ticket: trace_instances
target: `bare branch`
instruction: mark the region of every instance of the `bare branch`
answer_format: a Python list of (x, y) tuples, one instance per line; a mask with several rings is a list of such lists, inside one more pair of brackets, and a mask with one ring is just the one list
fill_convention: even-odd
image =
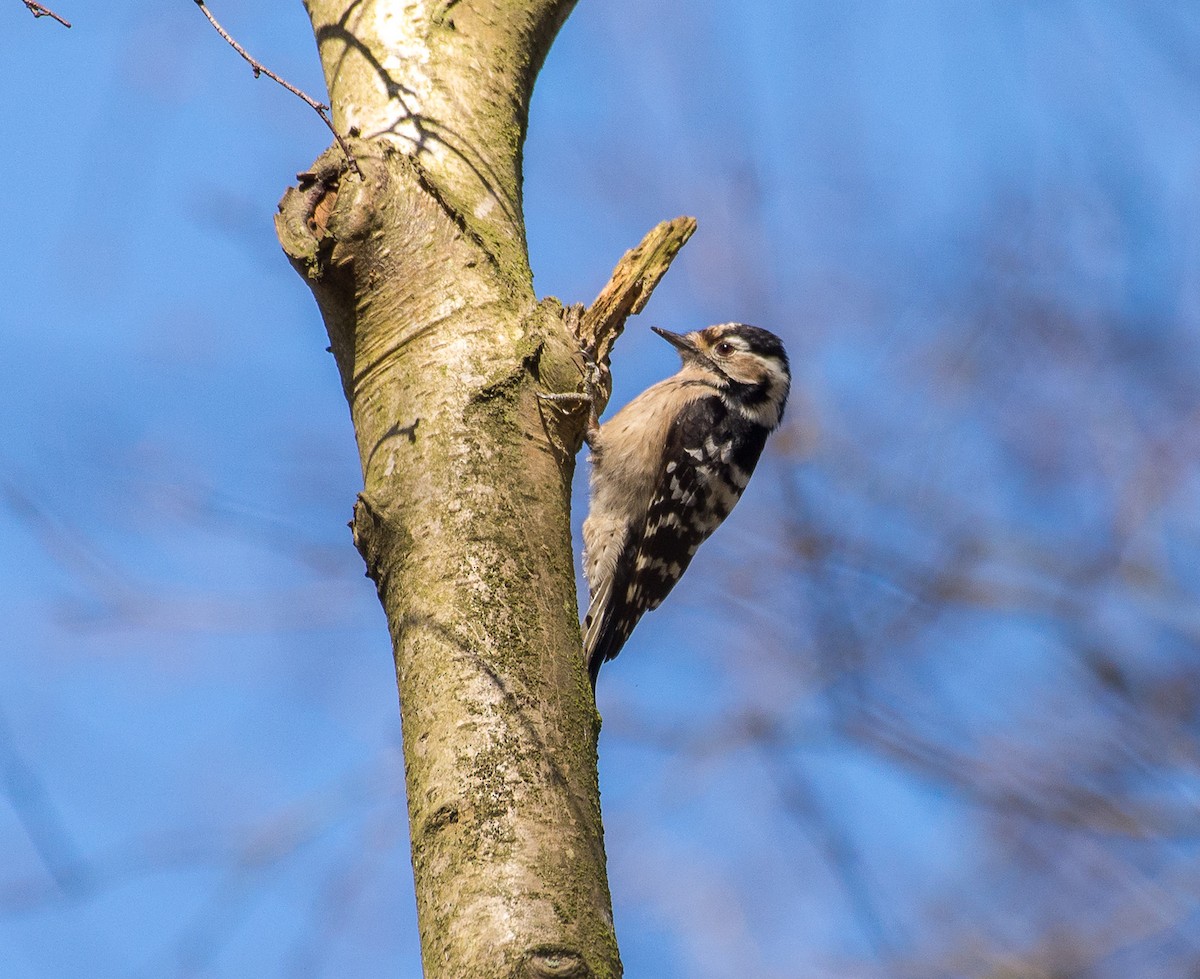
[(58, 22), (68, 29), (73, 25), (55, 12), (44, 6), (34, 0), (22, 0), (27, 8), (32, 13), (35, 18), (48, 17)]
[[(342, 136), (334, 126), (328, 114), (330, 106), (316, 100), (269, 69), (250, 55), (221, 25), (215, 18), (206, 5), (205, 0), (193, 0), (210, 23), (225, 41), (251, 66), (254, 76), (266, 75), (310, 106), (317, 113), (333, 135), (346, 158), (349, 169), (361, 178), (361, 174), (356, 160)], [(24, 0), (28, 5), (31, 0)]]

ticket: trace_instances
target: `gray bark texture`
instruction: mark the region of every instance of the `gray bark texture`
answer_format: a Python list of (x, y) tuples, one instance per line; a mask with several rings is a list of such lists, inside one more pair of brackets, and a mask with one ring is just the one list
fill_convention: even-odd
[(615, 977), (621, 974), (606, 874), (596, 766), (599, 720), (582, 662), (569, 525), (570, 486), (587, 412), (538, 400), (537, 393), (581, 392), (586, 349), (602, 364), (627, 315), (637, 311), (695, 225), (688, 218), (662, 224), (622, 261), (605, 291), (588, 310), (535, 299), (521, 208), (521, 151), (534, 78), (574, 0), (307, 0), (337, 126), (358, 162), (354, 173), (337, 145), (323, 154), (281, 201), (277, 229), (284, 249), (318, 300), (350, 407), (365, 480), (351, 527), (389, 621), (400, 699), (414, 872), (425, 975), (431, 979), (490, 977)]

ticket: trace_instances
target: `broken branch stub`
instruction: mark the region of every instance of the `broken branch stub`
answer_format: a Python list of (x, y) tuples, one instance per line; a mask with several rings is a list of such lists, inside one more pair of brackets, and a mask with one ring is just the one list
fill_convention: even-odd
[(592, 363), (599, 376), (590, 379), (589, 387), (596, 402), (592, 407), (596, 415), (602, 412), (611, 393), (610, 353), (629, 316), (639, 313), (678, 253), (696, 229), (696, 219), (682, 216), (661, 223), (647, 233), (639, 245), (625, 253), (614, 269), (607, 284), (589, 307), (571, 306), (563, 311), (565, 326), (575, 338), (584, 357)]
[(609, 281), (581, 318), (579, 339), (584, 348), (599, 364), (606, 365), (613, 345), (623, 330), (628, 317), (640, 312), (675, 257), (696, 229), (696, 219), (682, 216), (662, 223), (651, 230), (637, 247), (625, 253), (614, 269)]

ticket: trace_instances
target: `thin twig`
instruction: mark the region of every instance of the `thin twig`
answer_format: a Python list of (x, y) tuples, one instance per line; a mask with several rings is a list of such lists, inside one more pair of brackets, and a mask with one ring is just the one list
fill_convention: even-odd
[(58, 22), (68, 29), (73, 25), (58, 14), (34, 0), (23, 0), (24, 4), (31, 12), (35, 18), (49, 17)]
[[(334, 127), (328, 114), (329, 106), (316, 100), (269, 69), (250, 55), (221, 25), (212, 14), (206, 5), (205, 0), (193, 0), (210, 23), (225, 41), (245, 60), (249, 63), (256, 78), (265, 75), (276, 82), (310, 106), (317, 113), (333, 135), (345, 156), (350, 170), (361, 177), (357, 162), (343, 138)], [(28, 5), (32, 0), (24, 0)]]

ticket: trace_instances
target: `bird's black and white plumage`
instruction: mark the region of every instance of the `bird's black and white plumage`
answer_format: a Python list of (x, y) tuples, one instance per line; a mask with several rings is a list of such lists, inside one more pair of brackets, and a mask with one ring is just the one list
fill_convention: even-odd
[(583, 529), (590, 602), (583, 626), (585, 654), (593, 686), (602, 663), (616, 657), (644, 612), (657, 607), (682, 575), (700, 545), (728, 515), (746, 487), (770, 432), (779, 425), (789, 393), (790, 371), (782, 342), (771, 331), (732, 322), (685, 334), (654, 330), (678, 348), (683, 363), (680, 372), (646, 390), (608, 421), (588, 434), (592, 449), (591, 504)]

